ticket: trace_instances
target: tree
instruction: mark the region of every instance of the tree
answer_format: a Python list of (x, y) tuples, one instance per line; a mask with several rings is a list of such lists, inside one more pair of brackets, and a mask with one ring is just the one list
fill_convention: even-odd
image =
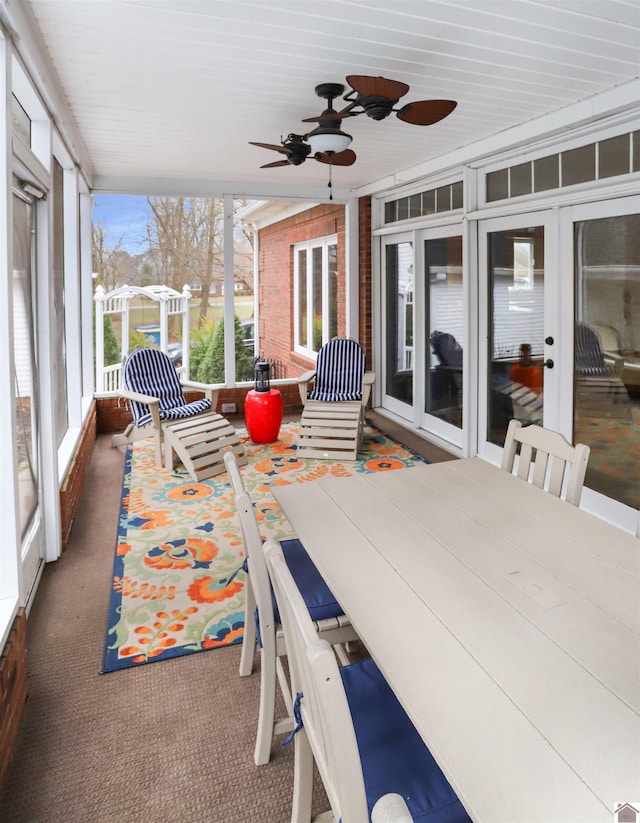
[[(199, 363), (195, 372), (195, 378), (198, 382), (209, 383), (225, 383), (224, 356), (224, 323), (220, 321), (210, 335), (209, 341), (203, 356)], [(234, 316), (236, 370), (236, 380), (240, 381), (250, 379), (253, 375), (253, 357), (244, 344), (239, 318)]]
[[(201, 292), (199, 325), (206, 323), (211, 292), (221, 293), (224, 274), (224, 200), (217, 198), (147, 197), (152, 213), (152, 220), (148, 223), (147, 230), (151, 264), (155, 267), (156, 282), (168, 285), (180, 292), (184, 285), (199, 286)], [(253, 253), (250, 236), (238, 220), (234, 220), (234, 253), (236, 277), (246, 284), (250, 281), (246, 273), (252, 271)], [(246, 202), (237, 199), (234, 203), (234, 215)]]

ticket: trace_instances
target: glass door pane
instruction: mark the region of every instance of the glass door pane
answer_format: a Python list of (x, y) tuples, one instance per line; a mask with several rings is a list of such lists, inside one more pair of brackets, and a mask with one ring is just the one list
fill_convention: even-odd
[(425, 412), (459, 428), (462, 428), (463, 388), (464, 311), (464, 299), (462, 269), (462, 239), (459, 235), (441, 238), (426, 239), (424, 243), (425, 299), (426, 335), (429, 351), (425, 365)]
[(13, 197), (13, 298), (14, 360), (16, 379), (15, 392), (19, 471), (19, 502), (21, 533), (24, 539), (37, 511), (38, 496), (38, 405), (36, 393), (37, 380), (35, 374), (36, 367), (34, 339), (34, 296), (32, 292), (31, 265), (32, 244), (31, 239), (32, 206), (17, 196)]
[(37, 363), (35, 343), (36, 318), (35, 313), (36, 298), (34, 293), (33, 260), (34, 213), (32, 204), (14, 193), (13, 200), (13, 259), (12, 264), (13, 284), (13, 316), (16, 422), (18, 461), (18, 503), (20, 520), (22, 579), (25, 602), (29, 600), (43, 561), (41, 540), (39, 494), (39, 420), (40, 410), (38, 394)]
[(386, 396), (411, 406), (413, 402), (414, 288), (414, 266), (413, 243), (408, 242), (389, 242), (384, 247), (384, 317), (386, 328), (384, 338), (385, 351), (384, 356), (384, 384)]
[(543, 424), (543, 381), (545, 296), (544, 250), (545, 236), (543, 226), (526, 226), (493, 232), (487, 235), (489, 312), (487, 363), (487, 441), (502, 447), (509, 420), (515, 417), (525, 424)]
[(585, 481), (586, 487), (634, 508), (640, 508), (640, 214), (628, 214), (574, 223), (574, 252), (576, 287), (574, 355), (574, 441), (589, 444), (591, 451)]

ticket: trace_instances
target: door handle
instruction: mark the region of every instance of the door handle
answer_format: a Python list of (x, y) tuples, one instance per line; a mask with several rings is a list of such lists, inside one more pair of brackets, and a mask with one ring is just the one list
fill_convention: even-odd
[(554, 366), (554, 362), (553, 360), (549, 358), (550, 359), (545, 360), (543, 364), (543, 366), (553, 370)]
[(545, 338), (545, 344), (548, 345), (553, 345), (554, 343), (554, 338), (551, 336), (549, 336)]

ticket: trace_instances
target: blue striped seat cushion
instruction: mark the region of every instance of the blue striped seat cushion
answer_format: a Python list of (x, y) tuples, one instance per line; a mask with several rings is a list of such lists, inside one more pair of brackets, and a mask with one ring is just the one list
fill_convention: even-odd
[(365, 357), (363, 349), (356, 341), (344, 338), (336, 338), (323, 345), (318, 354), (316, 366), (316, 376), (313, 389), (308, 394), (309, 399), (331, 402), (361, 400), (362, 396), (362, 384), (365, 368)]
[[(134, 351), (127, 359), (123, 369), (123, 383), (126, 389), (159, 398), (159, 411), (161, 420), (187, 418), (211, 408), (211, 402), (205, 398), (188, 403), (184, 396), (178, 374), (168, 355), (158, 349), (145, 348)], [(131, 401), (130, 403), (134, 422), (139, 428), (149, 424), (152, 419), (147, 404)]]

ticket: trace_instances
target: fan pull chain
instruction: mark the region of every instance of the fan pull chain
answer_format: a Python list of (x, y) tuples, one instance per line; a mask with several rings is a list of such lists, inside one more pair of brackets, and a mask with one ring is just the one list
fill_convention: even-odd
[(334, 200), (333, 199), (332, 192), (332, 165), (333, 164), (329, 163), (329, 179), (328, 186), (330, 190), (330, 201)]

